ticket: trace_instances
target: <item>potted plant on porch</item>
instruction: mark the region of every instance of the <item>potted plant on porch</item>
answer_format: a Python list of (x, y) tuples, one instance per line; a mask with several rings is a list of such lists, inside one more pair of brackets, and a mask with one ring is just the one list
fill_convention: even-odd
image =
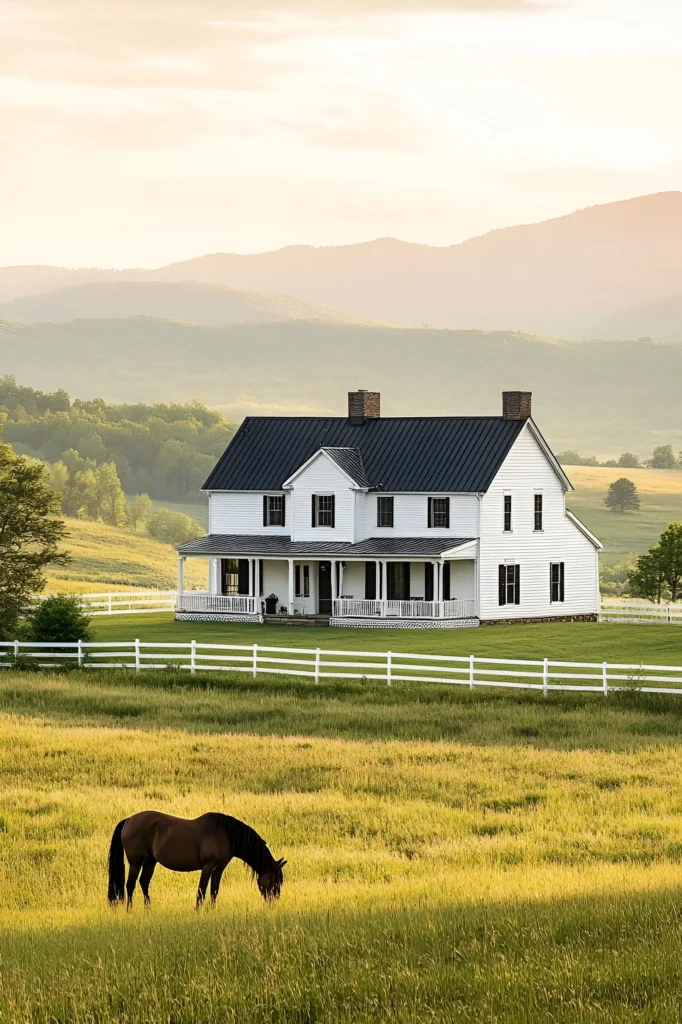
[(272, 593), (265, 598), (265, 610), (267, 615), (277, 615), (277, 605), (279, 600), (277, 594)]

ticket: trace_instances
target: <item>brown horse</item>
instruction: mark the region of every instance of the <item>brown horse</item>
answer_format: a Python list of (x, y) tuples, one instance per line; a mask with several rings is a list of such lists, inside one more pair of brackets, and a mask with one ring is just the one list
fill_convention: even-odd
[[(281, 890), (285, 860), (275, 860), (266, 843), (253, 828), (233, 817), (218, 813), (207, 813), (195, 819), (185, 819), (155, 811), (143, 811), (119, 822), (114, 830), (109, 851), (109, 877), (108, 898), (111, 905), (123, 902), (127, 889), (127, 908), (131, 908), (133, 895), (138, 876), (146, 905), (150, 904), (149, 887), (157, 863), (171, 870), (182, 872), (201, 871), (195, 908), (201, 908), (210, 879), (211, 884), (211, 901), (215, 904), (223, 872), (233, 856), (241, 859), (251, 868), (263, 897), (267, 900), (278, 898)], [(126, 885), (124, 852), (130, 865)]]

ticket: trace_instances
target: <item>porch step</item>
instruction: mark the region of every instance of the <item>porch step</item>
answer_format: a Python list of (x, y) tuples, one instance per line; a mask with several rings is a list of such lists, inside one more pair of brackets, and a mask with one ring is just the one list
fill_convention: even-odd
[(330, 616), (318, 615), (298, 615), (294, 616), (282, 615), (266, 615), (264, 617), (264, 622), (268, 624), (273, 624), (306, 627), (329, 627)]

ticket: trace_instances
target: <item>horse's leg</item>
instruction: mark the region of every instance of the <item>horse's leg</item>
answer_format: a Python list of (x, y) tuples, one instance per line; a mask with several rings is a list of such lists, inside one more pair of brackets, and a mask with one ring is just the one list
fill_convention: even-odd
[(140, 880), (140, 887), (143, 893), (144, 897), (145, 906), (150, 906), (149, 887), (157, 862), (151, 852), (147, 857), (143, 865)]
[(221, 864), (215, 868), (211, 876), (211, 884), (210, 888), (212, 905), (215, 906), (216, 901), (218, 894), (222, 876), (226, 866), (226, 864)]
[(196, 902), (196, 909), (199, 910), (204, 901), (209, 880), (215, 868), (215, 862), (209, 862), (203, 866), (198, 886)]
[(131, 862), (130, 864), (128, 878), (126, 886), (127, 894), (127, 908), (129, 911), (132, 907), (132, 900), (135, 887), (143, 862)]

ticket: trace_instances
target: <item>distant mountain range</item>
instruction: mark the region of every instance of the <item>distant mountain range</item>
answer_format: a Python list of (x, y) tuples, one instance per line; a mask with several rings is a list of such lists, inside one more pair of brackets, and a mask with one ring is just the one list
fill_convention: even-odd
[(192, 281), (165, 282), (159, 281), (95, 281), (64, 287), (0, 304), (0, 318), (28, 322), (67, 321), (83, 318), (104, 318), (148, 316), (186, 322), (213, 325), (241, 322), (277, 322), (299, 320), (339, 323), (361, 323), (361, 319), (286, 295), (241, 291), (224, 286)]
[(534, 391), (534, 414), (555, 449), (576, 448), (583, 453), (609, 457), (629, 448), (644, 456), (657, 444), (670, 443), (682, 449), (682, 421), (679, 414), (679, 382), (682, 378), (682, 345), (645, 342), (553, 342), (520, 333), (398, 328), (346, 324), (291, 322), (210, 327), (144, 317), (27, 324), (0, 321), (0, 371), (15, 374), (19, 381), (51, 392), (60, 386), (81, 397), (101, 396), (113, 402), (200, 399), (237, 419), (246, 414), (344, 414), (347, 390), (362, 386), (381, 391), (383, 415), (490, 414), (500, 410), (502, 389), (528, 389)]
[[(339, 247), (295, 246), (259, 255), (214, 254), (152, 270), (71, 270), (55, 267), (14, 267), (0, 270), (0, 316), (27, 320), (110, 315), (137, 313), (215, 324), (222, 315), (232, 319), (323, 319), (319, 306), (337, 322), (360, 318), (403, 325), (431, 324), (459, 329), (512, 330), (572, 339), (652, 337), (682, 342), (682, 192), (668, 192), (586, 209), (544, 223), (501, 229), (451, 247), (437, 248), (387, 239)], [(94, 289), (91, 282), (188, 283), (261, 293), (247, 298), (201, 291)], [(16, 304), (33, 295), (33, 304)]]

